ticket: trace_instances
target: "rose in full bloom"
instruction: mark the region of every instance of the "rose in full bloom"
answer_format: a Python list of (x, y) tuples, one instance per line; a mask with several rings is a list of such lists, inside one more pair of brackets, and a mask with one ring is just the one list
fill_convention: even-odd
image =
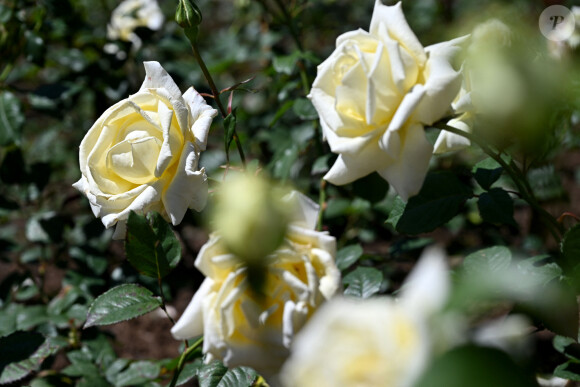
[(406, 199), (419, 191), (427, 171), (433, 148), (426, 138), (423, 127), (440, 119), (448, 112), (461, 84), (460, 74), (452, 67), (450, 60), (459, 50), (459, 44), (464, 38), (437, 44), (424, 48), (408, 25), (403, 14), (401, 2), (394, 6), (384, 6), (377, 0), (372, 17), (369, 32), (362, 30), (348, 32), (338, 37), (335, 51), (318, 68), (318, 73), (309, 96), (319, 115), (323, 133), (333, 152), (340, 156), (323, 179), (338, 185), (346, 184), (376, 171), (391, 184), (402, 198)]
[(191, 208), (200, 211), (205, 205), (207, 194), (207, 177), (203, 168), (198, 170), (200, 152), (205, 150), (208, 132), (213, 118), (217, 114), (192, 87), (182, 95), (178, 87), (158, 62), (144, 62), (146, 77), (140, 89), (137, 93), (107, 109), (89, 130), (80, 144), (79, 160), (82, 177), (73, 186), (86, 195), (95, 216), (100, 217), (106, 228), (116, 225), (114, 239), (124, 238), (126, 221), (131, 210), (140, 213), (155, 211), (160, 213), (174, 225), (180, 223), (187, 209)]
[(321, 307), (297, 336), (291, 349), (291, 355), (283, 367), (279, 378), (284, 386), (316, 387), (320, 386), (399, 387), (411, 386), (426, 368), (434, 351), (434, 340), (431, 333), (430, 320), (447, 302), (450, 284), (444, 254), (440, 249), (426, 251), (403, 287), (399, 299), (380, 297), (362, 300), (336, 297)]
[(136, 49), (141, 45), (141, 40), (134, 32), (137, 27), (146, 27), (152, 30), (159, 30), (163, 24), (164, 16), (156, 0), (124, 0), (118, 7), (113, 10), (111, 17), (110, 23), (107, 27), (107, 37), (113, 40), (117, 39), (130, 42), (134, 44)]
[[(171, 331), (175, 339), (186, 339), (204, 334), (203, 349), (207, 362), (217, 358), (230, 368), (242, 365), (252, 367), (273, 384), (280, 367), (288, 355), (293, 338), (320, 305), (337, 293), (340, 287), (340, 273), (335, 264), (336, 240), (326, 232), (314, 231), (319, 206), (303, 195), (295, 193), (288, 198), (288, 205), (293, 207), (294, 219), (289, 223), (285, 239), (279, 247), (264, 259), (264, 279), (261, 294), (256, 293), (248, 283), (247, 267), (242, 260), (229, 252), (218, 233), (214, 233), (203, 247), (194, 264), (206, 277), (181, 317)], [(260, 236), (255, 240), (247, 240), (248, 244), (261, 243)]]

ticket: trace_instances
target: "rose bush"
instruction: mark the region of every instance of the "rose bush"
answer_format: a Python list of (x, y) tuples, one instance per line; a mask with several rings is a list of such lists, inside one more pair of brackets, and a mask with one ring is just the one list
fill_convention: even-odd
[(459, 50), (458, 45), (464, 38), (441, 43), (424, 48), (408, 25), (403, 14), (401, 2), (394, 6), (384, 6), (377, 0), (372, 17), (369, 32), (362, 30), (348, 32), (338, 37), (335, 51), (318, 68), (318, 73), (309, 96), (319, 115), (323, 133), (333, 152), (340, 155), (324, 178), (330, 182), (339, 185), (346, 184), (376, 171), (393, 186), (402, 198), (406, 199), (419, 191), (427, 171), (433, 148), (424, 135), (424, 125), (432, 124), (446, 114), (459, 89), (461, 78), (449, 61)]
[(118, 39), (130, 42), (134, 44), (136, 49), (141, 46), (141, 40), (134, 32), (137, 27), (146, 27), (152, 30), (159, 30), (164, 22), (164, 16), (156, 0), (125, 0), (114, 9), (112, 13), (110, 23), (107, 27), (107, 37), (113, 40)]
[(106, 228), (116, 225), (114, 239), (124, 238), (126, 221), (131, 210), (143, 213), (156, 210), (175, 225), (180, 223), (188, 207), (200, 211), (205, 205), (207, 194), (207, 177), (203, 168), (198, 170), (199, 153), (205, 150), (208, 132), (213, 118), (218, 113), (191, 87), (182, 95), (178, 87), (158, 62), (144, 62), (146, 77), (140, 89), (137, 93), (107, 109), (89, 130), (80, 144), (79, 161), (82, 176), (73, 186), (86, 195), (95, 216), (100, 217)]
[(426, 367), (434, 351), (435, 342), (430, 324), (430, 318), (443, 307), (447, 300), (450, 286), (444, 254), (441, 250), (433, 249), (426, 252), (403, 286), (400, 299), (381, 297), (363, 300), (351, 298), (336, 298), (323, 305), (297, 336), (291, 349), (291, 355), (283, 367), (280, 379), (284, 385), (289, 387), (330, 386), (353, 386), (368, 387), (387, 386), (392, 387), (411, 386)]
[[(253, 367), (268, 380), (275, 385), (275, 376), (289, 353), (289, 348), (295, 333), (299, 331), (316, 309), (325, 301), (331, 298), (340, 289), (340, 273), (335, 264), (336, 240), (325, 232), (314, 231), (319, 206), (305, 196), (295, 193), (289, 200), (296, 206), (295, 217), (289, 224), (285, 240), (279, 248), (264, 259), (265, 275), (262, 294), (257, 294), (248, 284), (246, 267), (239, 258), (230, 253), (225, 247), (220, 236), (214, 233), (200, 251), (195, 262), (196, 267), (204, 274), (206, 278), (179, 320), (172, 329), (173, 336), (178, 339), (186, 339), (204, 334), (203, 351), (208, 362), (215, 358), (222, 360), (225, 365), (232, 367), (243, 365)], [(246, 243), (261, 243), (261, 240), (251, 240)]]

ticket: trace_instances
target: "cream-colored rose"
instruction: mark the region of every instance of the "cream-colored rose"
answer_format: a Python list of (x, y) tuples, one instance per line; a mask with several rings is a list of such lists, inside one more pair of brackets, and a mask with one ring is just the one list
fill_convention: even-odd
[(426, 368), (433, 352), (433, 342), (429, 320), (447, 301), (449, 290), (449, 281), (444, 254), (439, 250), (429, 250), (423, 256), (402, 289), (400, 299), (381, 297), (366, 299), (335, 298), (321, 307), (297, 336), (291, 350), (291, 356), (283, 367), (280, 378), (283, 385), (289, 387), (349, 386), (366, 387), (400, 387), (411, 386)]
[(171, 221), (173, 225), (180, 223), (188, 207), (200, 211), (205, 205), (207, 194), (207, 177), (203, 168), (198, 170), (199, 154), (206, 146), (208, 132), (213, 118), (217, 114), (192, 87), (182, 95), (178, 87), (158, 62), (144, 62), (146, 77), (140, 89), (137, 93), (107, 109), (89, 130), (80, 144), (79, 160), (82, 177), (73, 186), (87, 196), (95, 216), (100, 217), (106, 228), (116, 225), (114, 239), (124, 238), (126, 221), (131, 210), (141, 213), (156, 211)]
[[(181, 317), (171, 331), (176, 339), (185, 339), (204, 334), (203, 351), (206, 355), (206, 362), (216, 358), (222, 360), (229, 367), (244, 365), (254, 368), (272, 384), (276, 384), (275, 377), (286, 358), (295, 333), (299, 331), (316, 309), (340, 289), (340, 273), (335, 264), (336, 239), (326, 233), (314, 231), (319, 206), (305, 196), (295, 193), (290, 200), (295, 209), (295, 218), (289, 225), (285, 240), (280, 247), (264, 259), (265, 279), (261, 296), (250, 288), (246, 275), (247, 269), (240, 259), (228, 252), (219, 235), (213, 234), (201, 250), (194, 264), (206, 277)], [(261, 240), (250, 240), (246, 243), (261, 243)]]
[(156, 0), (124, 0), (118, 7), (113, 10), (110, 23), (107, 27), (107, 37), (112, 40), (119, 39), (125, 41), (132, 42), (138, 49), (141, 45), (141, 39), (135, 34), (134, 30), (139, 27), (146, 27), (152, 30), (159, 30), (163, 24), (164, 16)]
[(450, 60), (459, 50), (458, 45), (463, 38), (434, 45), (424, 48), (408, 25), (403, 14), (401, 2), (394, 6), (384, 6), (377, 0), (372, 16), (369, 33), (361, 29), (338, 36), (335, 52), (318, 67), (318, 73), (309, 96), (319, 115), (323, 133), (333, 152), (340, 155), (324, 179), (341, 186), (376, 171), (391, 184), (402, 198), (406, 199), (419, 191), (427, 171), (433, 148), (426, 138), (423, 125), (431, 124), (444, 116), (458, 92), (461, 81), (459, 73), (452, 67)]

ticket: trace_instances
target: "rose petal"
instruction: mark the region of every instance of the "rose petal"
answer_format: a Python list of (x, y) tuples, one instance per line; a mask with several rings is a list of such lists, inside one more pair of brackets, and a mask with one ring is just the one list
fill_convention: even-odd
[(428, 169), (433, 147), (426, 139), (423, 126), (419, 124), (409, 124), (404, 130), (404, 138), (400, 138), (400, 157), (385, 167), (378, 170), (378, 173), (391, 184), (404, 201), (419, 192), (422, 185)]
[(189, 106), (193, 123), (191, 130), (195, 139), (195, 143), (201, 151), (206, 150), (207, 139), (212, 120), (218, 114), (217, 110), (210, 107), (199, 93), (191, 86), (184, 94), (183, 97), (185, 101)]
[(207, 199), (207, 177), (204, 170), (196, 170), (198, 161), (198, 155), (193, 144), (189, 142), (184, 146), (174, 177), (165, 191), (162, 198), (163, 204), (173, 225), (179, 224), (183, 218), (188, 207), (193, 208), (198, 211), (204, 207)]
[(194, 295), (191, 301), (179, 319), (171, 330), (173, 337), (179, 340), (184, 340), (204, 334), (203, 313), (202, 302), (209, 294), (214, 283), (213, 279), (206, 278)]

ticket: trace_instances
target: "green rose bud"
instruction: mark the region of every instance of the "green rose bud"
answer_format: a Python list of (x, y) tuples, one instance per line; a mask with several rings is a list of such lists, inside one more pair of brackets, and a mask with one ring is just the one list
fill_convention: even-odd
[(178, 24), (183, 28), (186, 35), (190, 41), (195, 42), (197, 38), (198, 30), (202, 20), (202, 16), (201, 12), (193, 0), (180, 0), (177, 7), (175, 19)]
[(288, 206), (281, 200), (286, 191), (272, 186), (266, 179), (255, 176), (240, 176), (224, 184), (219, 193), (214, 220), (214, 224), (228, 250), (237, 256), (250, 266), (259, 265), (264, 258), (275, 250), (283, 241), (289, 219)]

